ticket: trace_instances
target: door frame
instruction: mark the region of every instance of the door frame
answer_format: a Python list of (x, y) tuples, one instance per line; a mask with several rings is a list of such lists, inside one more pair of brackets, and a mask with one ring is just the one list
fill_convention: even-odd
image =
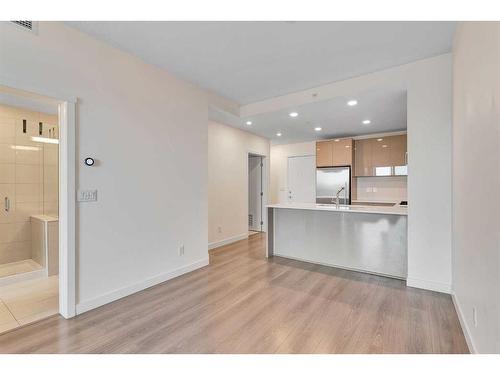
[(76, 112), (77, 98), (69, 95), (61, 95), (61, 93), (54, 93), (49, 90), (39, 88), (25, 82), (21, 82), (4, 77), (0, 77), (0, 91), (23, 97), (32, 98), (58, 104), (59, 139), (59, 216), (58, 220), (59, 226), (59, 314), (68, 319), (76, 315), (76, 183)]
[[(286, 190), (286, 203), (290, 203), (288, 196), (289, 196), (290, 186), (289, 180), (290, 176), (289, 169), (290, 171), (290, 159), (295, 158), (307, 157), (311, 157), (315, 158), (317, 156), (313, 154), (306, 154), (304, 155), (289, 155), (287, 158), (286, 180), (287, 185)], [(314, 182), (314, 190), (316, 193), (316, 177), (315, 175)], [(316, 169), (314, 171), (316, 174)]]
[[(250, 218), (250, 208), (252, 207), (253, 212), (256, 204), (260, 207), (256, 210), (260, 216), (256, 217), (259, 223), (255, 223), (255, 220), (252, 220), (252, 224), (248, 226), (249, 231), (257, 231), (262, 232), (263, 226), (264, 225), (263, 220), (264, 201), (263, 192), (263, 170), (264, 172), (263, 164), (264, 158), (261, 156), (253, 155), (249, 155), (248, 160), (249, 169), (248, 172), (249, 189), (248, 192), (248, 215)], [(255, 188), (253, 180), (258, 173), (259, 192), (256, 198), (258, 202), (252, 202), (250, 199), (250, 194)], [(252, 173), (253, 179), (250, 174), (251, 173), (250, 166), (252, 164), (252, 168), (255, 168), (252, 163), (255, 163), (254, 159), (258, 161), (257, 172), (254, 176)]]
[(246, 175), (246, 185), (245, 189), (246, 193), (246, 225), (248, 229), (249, 200), (249, 173), (248, 160), (250, 156), (256, 156), (262, 158), (262, 190), (263, 194), (262, 199), (262, 231), (263, 233), (267, 232), (267, 210), (266, 206), (268, 203), (268, 197), (269, 175), (269, 157), (261, 152), (258, 152), (247, 150), (246, 155), (246, 161), (245, 165)]

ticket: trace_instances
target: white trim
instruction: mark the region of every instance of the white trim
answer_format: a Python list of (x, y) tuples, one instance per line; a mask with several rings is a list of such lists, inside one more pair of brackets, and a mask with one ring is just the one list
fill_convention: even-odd
[(208, 244), (208, 248), (209, 250), (223, 246), (248, 238), (248, 232), (243, 234), (242, 234), (224, 239), (219, 241), (213, 242)]
[[(258, 156), (262, 158), (263, 169), (262, 174), (262, 185), (263, 189), (262, 206), (262, 219), (263, 223), (262, 228), (262, 232), (267, 232), (267, 211), (265, 208), (268, 203), (269, 192), (270, 174), (270, 156), (251, 150), (247, 150), (247, 155), (245, 167), (246, 169), (246, 184), (245, 188), (246, 194), (246, 202), (247, 200), (246, 208), (247, 208), (245, 217), (248, 218), (249, 208), (249, 189), (249, 178), (248, 159), (251, 155), (254, 156)], [(246, 220), (246, 225), (248, 228), (248, 220)], [(210, 250), (210, 243), (209, 248)]]
[(407, 281), (407, 286), (416, 288), (429, 290), (449, 294), (451, 294), (451, 286), (450, 284), (433, 281), (414, 278), (409, 278), (408, 276)]
[(470, 333), (470, 330), (457, 298), (454, 292), (452, 292), (451, 295), (454, 306), (457, 313), (462, 330), (469, 350), (471, 354), (478, 354), (473, 341), (472, 336)]
[(375, 133), (359, 135), (347, 136), (332, 138), (319, 138), (311, 142), (325, 142), (330, 141), (333, 139), (349, 139), (358, 140), (374, 138), (385, 137), (400, 135), (405, 135), (407, 134), (407, 130), (400, 130), (396, 131), (384, 132), (379, 133)]
[(407, 134), (407, 130), (403, 130), (399, 131), (385, 132), (379, 133), (367, 134), (356, 136), (348, 137), (356, 140), (366, 139), (384, 137), (400, 135), (405, 135)]
[(70, 318), (76, 315), (76, 248), (75, 243), (76, 223), (75, 219), (76, 213), (75, 191), (76, 169), (76, 162), (75, 153), (76, 148), (75, 129), (75, 103), (65, 102), (59, 105), (59, 132), (60, 136), (59, 153), (59, 306), (60, 314), (66, 318)]
[(80, 314), (128, 296), (151, 287), (200, 268), (207, 266), (209, 263), (209, 258), (204, 259), (169, 272), (160, 274), (132, 285), (118, 289), (89, 300), (80, 302), (76, 306), (76, 313)]
[(3, 286), (10, 285), (10, 284), (24, 281), (42, 278), (47, 277), (47, 268), (43, 269), (37, 270), (34, 271), (17, 274), (0, 278), (0, 287)]

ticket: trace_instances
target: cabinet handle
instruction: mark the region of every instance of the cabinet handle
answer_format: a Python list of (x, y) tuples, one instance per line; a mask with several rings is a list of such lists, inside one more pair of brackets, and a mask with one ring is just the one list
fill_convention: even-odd
[(8, 197), (5, 197), (4, 202), (5, 211), (8, 212), (10, 209), (10, 201)]

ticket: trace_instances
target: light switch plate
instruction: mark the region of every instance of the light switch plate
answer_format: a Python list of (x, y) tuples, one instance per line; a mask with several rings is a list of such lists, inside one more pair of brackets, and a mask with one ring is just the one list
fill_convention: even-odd
[(97, 190), (78, 190), (77, 199), (78, 202), (92, 202), (97, 201)]

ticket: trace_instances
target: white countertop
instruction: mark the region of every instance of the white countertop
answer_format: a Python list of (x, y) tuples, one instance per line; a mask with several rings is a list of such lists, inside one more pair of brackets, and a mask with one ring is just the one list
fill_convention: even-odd
[(43, 221), (49, 222), (58, 221), (58, 217), (48, 215), (44, 215), (41, 214), (37, 215), (31, 215), (31, 218), (38, 220)]
[(398, 205), (394, 206), (363, 206), (359, 205), (353, 206), (340, 206), (338, 210), (335, 205), (326, 204), (328, 205), (321, 204), (307, 203), (294, 203), (292, 204), (273, 204), (265, 206), (271, 208), (296, 209), (303, 210), (334, 211), (350, 213), (371, 213), (378, 214), (401, 215), (407, 216), (407, 207)]

